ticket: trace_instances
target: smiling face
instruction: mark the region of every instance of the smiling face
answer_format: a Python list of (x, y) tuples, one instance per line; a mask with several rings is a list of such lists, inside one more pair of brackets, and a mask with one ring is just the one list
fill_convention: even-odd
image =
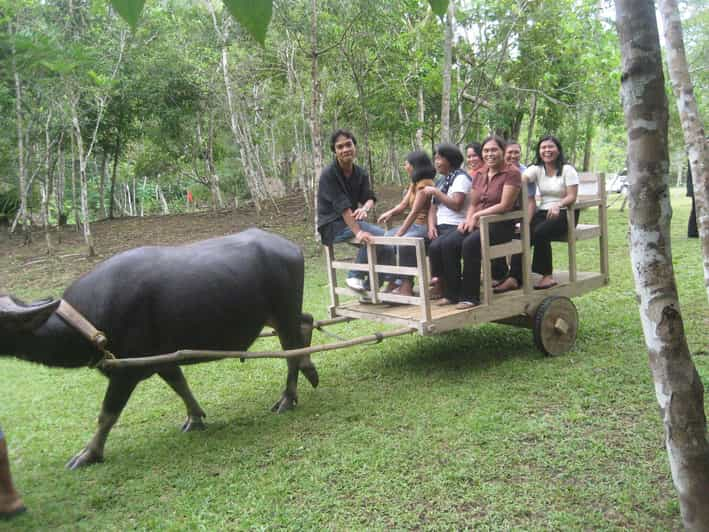
[(479, 157), (472, 147), (466, 150), (466, 162), (467, 166), (470, 170), (474, 170), (478, 168), (483, 164), (483, 160)]
[(488, 167), (492, 169), (499, 169), (504, 163), (504, 155), (502, 147), (494, 140), (490, 140), (484, 144), (482, 150), (483, 160)]
[(539, 155), (541, 160), (545, 165), (547, 164), (554, 165), (559, 156), (559, 149), (555, 142), (551, 140), (544, 140), (539, 147)]
[(444, 157), (437, 153), (436, 154), (434, 160), (435, 167), (437, 172), (442, 175), (446, 175), (451, 172), (452, 168), (448, 160)]
[(505, 153), (505, 161), (508, 165), (520, 166), (521, 152), (521, 148), (518, 143), (508, 144)]
[(334, 146), (336, 159), (340, 166), (344, 168), (348, 168), (352, 166), (354, 160), (356, 155), (356, 146), (353, 141), (353, 140), (343, 135), (341, 135), (336, 138)]

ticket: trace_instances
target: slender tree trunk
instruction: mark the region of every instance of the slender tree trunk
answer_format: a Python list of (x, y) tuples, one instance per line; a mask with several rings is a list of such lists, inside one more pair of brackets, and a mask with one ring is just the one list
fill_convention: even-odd
[(51, 190), (52, 177), (51, 158), (51, 151), (52, 145), (49, 132), (52, 115), (51, 108), (48, 113), (47, 120), (45, 124), (45, 141), (46, 145), (45, 162), (45, 167), (46, 173), (44, 182), (40, 183), (41, 201), (41, 212), (44, 232), (47, 249), (47, 253), (52, 253), (53, 248), (49, 228), (49, 201)]
[[(121, 148), (121, 136), (119, 131), (116, 136), (116, 142), (113, 155), (112, 173), (111, 177), (110, 192), (110, 196), (108, 218), (113, 220), (114, 216), (114, 210), (115, 190), (117, 171), (117, 166), (120, 154)], [(119, 118), (119, 125), (121, 121)]]
[[(15, 101), (16, 123), (18, 154), (18, 173), (20, 204), (20, 210), (19, 214), (23, 233), (23, 240), (25, 245), (31, 243), (32, 239), (30, 222), (28, 214), (27, 187), (26, 183), (27, 179), (25, 163), (24, 136), (25, 135), (23, 123), (22, 104), (22, 87), (16, 63), (16, 55), (14, 41), (13, 37), (11, 48), (12, 64), (15, 89)], [(12, 22), (8, 22), (9, 34), (13, 34)]]
[(100, 177), (99, 188), (99, 209), (103, 217), (107, 216), (105, 205), (105, 198), (104, 200), (105, 190), (106, 173), (107, 165), (107, 155), (105, 151), (101, 155)]
[(670, 236), (669, 168), (667, 138), (667, 106), (654, 2), (650, 0), (616, 0), (616, 18), (622, 57), (621, 89), (628, 139), (628, 173), (630, 184), (630, 251), (643, 328), (656, 394), (665, 431), (665, 442), (674, 483), (678, 492), (683, 524), (688, 530), (709, 531), (709, 447), (703, 397), (704, 387), (691, 358), (684, 333), (672, 263)]
[(66, 224), (66, 215), (64, 211), (65, 177), (65, 163), (63, 147), (63, 132), (58, 145), (57, 161), (58, 169), (54, 175), (55, 177), (54, 191), (57, 214), (57, 227), (58, 241), (61, 242), (62, 227)]
[(444, 142), (450, 142), (451, 138), (450, 121), (451, 89), (452, 54), (453, 40), (453, 22), (455, 11), (454, 2), (449, 2), (447, 12), (445, 26), (444, 55), (444, 59), (442, 75), (442, 94), (441, 117), (441, 140)]
[(702, 118), (698, 110), (686, 57), (680, 16), (676, 0), (660, 0), (659, 4), (663, 23), (666, 46), (668, 68), (676, 100), (693, 178), (694, 196), (698, 230), (702, 247), (705, 289), (709, 299), (709, 145), (706, 141)]
[(71, 104), (72, 122), (76, 144), (77, 152), (79, 159), (79, 177), (81, 205), (81, 219), (83, 232), (87, 249), (87, 253), (89, 257), (95, 256), (95, 250), (90, 225), (90, 214), (88, 202), (88, 180), (86, 171), (87, 163), (86, 155), (84, 152), (84, 148), (81, 130), (77, 110), (77, 103), (75, 98), (71, 98)]
[(311, 0), (311, 22), (310, 26), (311, 62), (311, 103), (309, 121), (312, 145), (313, 161), (313, 173), (312, 178), (313, 188), (313, 208), (316, 238), (319, 239), (319, 234), (317, 230), (318, 220), (317, 208), (318, 210), (317, 197), (318, 193), (319, 177), (323, 167), (323, 150), (320, 126), (321, 122), (320, 109), (320, 102), (319, 69), (318, 60), (319, 56), (318, 47), (318, 19), (317, 0)]
[(531, 104), (530, 115), (527, 133), (527, 144), (526, 149), (525, 160), (531, 161), (534, 156), (533, 150), (535, 149), (536, 143), (533, 137), (536, 117), (537, 101), (536, 94), (533, 93), (531, 97)]
[(423, 85), (422, 81), (419, 81), (418, 86), (417, 109), (417, 117), (419, 124), (419, 126), (416, 131), (416, 149), (420, 150), (424, 150), (424, 134), (425, 112), (425, 106)]
[(590, 170), (591, 160), (592, 144), (595, 128), (594, 120), (595, 114), (593, 109), (591, 106), (587, 112), (586, 119), (585, 138), (583, 162), (582, 170), (586, 172)]
[(71, 153), (72, 151), (71, 167), (72, 200), (72, 213), (74, 217), (74, 223), (76, 232), (79, 232), (81, 228), (80, 223), (80, 217), (78, 213), (78, 205), (76, 183), (76, 150), (75, 135), (73, 130), (73, 126), (71, 126)]

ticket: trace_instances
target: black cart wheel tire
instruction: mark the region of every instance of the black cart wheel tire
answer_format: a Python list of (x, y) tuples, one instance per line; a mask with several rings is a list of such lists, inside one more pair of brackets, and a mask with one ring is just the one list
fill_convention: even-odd
[(533, 327), (534, 342), (538, 349), (548, 356), (556, 356), (567, 352), (572, 349), (575, 342), (578, 329), (578, 314), (575, 306), (569, 298), (561, 296), (552, 296), (544, 299), (535, 311)]

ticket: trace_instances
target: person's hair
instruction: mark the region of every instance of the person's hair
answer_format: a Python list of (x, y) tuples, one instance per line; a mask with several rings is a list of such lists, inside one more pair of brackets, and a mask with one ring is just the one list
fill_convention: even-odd
[(543, 142), (548, 141), (552, 141), (556, 146), (558, 150), (559, 154), (555, 162), (556, 167), (557, 171), (556, 176), (562, 175), (563, 166), (567, 163), (566, 162), (564, 155), (562, 146), (559, 140), (555, 137), (551, 135), (547, 135), (542, 137), (537, 144), (535, 152), (535, 159), (533, 164), (539, 166), (544, 167), (544, 163), (541, 158), (540, 153), (540, 147)]
[(343, 129), (337, 129), (330, 137), (330, 147), (332, 152), (335, 153), (335, 144), (338, 137), (343, 136), (348, 139), (352, 140), (353, 143), (356, 147), (357, 143), (355, 136), (349, 130)]
[(508, 147), (511, 145), (519, 145), (521, 150), (521, 144), (515, 139), (507, 139), (506, 142), (506, 147)]
[(482, 146), (480, 143), (476, 142), (469, 142), (465, 147), (465, 153), (467, 157), (467, 153), (468, 149), (473, 149), (474, 153), (480, 158), (482, 158)]
[(411, 179), (412, 183), (415, 183), (423, 179), (434, 179), (436, 172), (429, 156), (423, 151), (417, 151), (409, 152), (405, 159), (413, 168)]
[(501, 137), (497, 135), (490, 135), (483, 140), (481, 144), (481, 150), (484, 149), (485, 145), (490, 142), (495, 142), (499, 147), (504, 154), (506, 148), (506, 144), (505, 140)]
[(437, 145), (435, 153), (447, 160), (453, 170), (460, 168), (464, 158), (461, 152), (457, 146), (451, 143), (444, 142)]

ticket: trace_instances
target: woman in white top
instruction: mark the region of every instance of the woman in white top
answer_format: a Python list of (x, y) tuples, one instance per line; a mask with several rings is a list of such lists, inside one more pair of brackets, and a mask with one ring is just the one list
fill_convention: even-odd
[(442, 291), (438, 281), (443, 271), (441, 243), (441, 237), (448, 233), (457, 229), (458, 225), (465, 221), (468, 207), (470, 203), (471, 177), (460, 167), (463, 162), (463, 155), (455, 144), (448, 143), (442, 143), (436, 146), (434, 161), (437, 172), (442, 176), (434, 187), (428, 186), (423, 191), (433, 200), (428, 216), (428, 238), (430, 242), (429, 255), (433, 288), (429, 296), (432, 300), (442, 298)]
[[(537, 184), (539, 199), (536, 212), (531, 220), (531, 243), (534, 247), (532, 271), (543, 276), (533, 288), (540, 289), (550, 288), (557, 284), (552, 275), (553, 267), (551, 241), (566, 234), (568, 228), (565, 210), (574, 204), (577, 199), (579, 178), (574, 167), (566, 163), (560, 141), (552, 136), (544, 136), (537, 145), (535, 162), (522, 173), (529, 181)], [(499, 293), (519, 288), (522, 284), (522, 273), (521, 254), (512, 256), (510, 275), (494, 290)], [(578, 213), (574, 221), (578, 222)]]

